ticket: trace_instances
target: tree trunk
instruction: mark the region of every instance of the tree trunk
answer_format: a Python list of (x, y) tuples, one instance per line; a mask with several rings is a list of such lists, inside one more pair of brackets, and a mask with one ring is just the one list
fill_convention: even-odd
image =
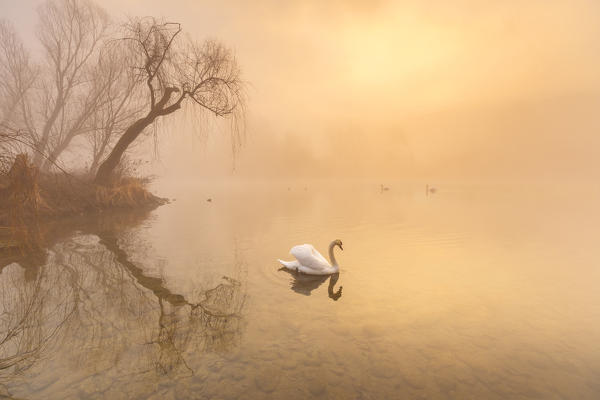
[(94, 180), (94, 183), (105, 186), (109, 184), (111, 176), (114, 170), (118, 165), (122, 156), (129, 146), (141, 133), (145, 128), (154, 122), (154, 120), (161, 114), (155, 113), (151, 113), (146, 116), (138, 120), (130, 126), (120, 138), (107, 158), (99, 167)]
[(126, 151), (128, 147), (148, 125), (152, 124), (156, 118), (170, 114), (180, 109), (181, 103), (185, 96), (183, 95), (173, 104), (167, 106), (172, 94), (179, 92), (179, 89), (174, 87), (166, 87), (160, 100), (155, 104), (147, 115), (133, 123), (118, 140), (108, 157), (99, 167), (95, 177), (94, 183), (106, 186), (110, 183), (111, 176), (114, 170), (118, 165), (124, 152)]

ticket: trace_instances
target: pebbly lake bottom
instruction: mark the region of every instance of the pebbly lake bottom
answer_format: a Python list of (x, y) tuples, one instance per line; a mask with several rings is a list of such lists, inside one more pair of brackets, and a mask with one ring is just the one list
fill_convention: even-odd
[[(600, 296), (597, 286), (600, 276), (600, 212), (600, 188), (550, 185), (439, 185), (437, 193), (427, 195), (420, 185), (393, 184), (383, 193), (378, 183), (337, 184), (305, 182), (282, 185), (245, 185), (229, 183), (170, 184), (164, 190), (178, 199), (151, 212), (105, 215), (77, 224), (65, 234), (54, 234), (44, 254), (24, 254), (5, 259), (0, 265), (0, 395), (22, 399), (307, 399), (453, 399), (596, 399), (600, 397)], [(345, 251), (336, 253), (341, 269), (338, 276), (313, 278), (280, 271), (277, 258), (292, 259), (288, 252), (294, 244), (311, 243), (324, 254), (332, 239), (343, 239)]]

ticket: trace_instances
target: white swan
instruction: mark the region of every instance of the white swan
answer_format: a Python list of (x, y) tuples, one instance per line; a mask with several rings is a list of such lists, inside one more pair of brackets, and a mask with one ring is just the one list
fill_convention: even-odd
[(338, 239), (331, 242), (329, 246), (329, 257), (331, 261), (331, 265), (311, 244), (306, 244), (294, 246), (289, 252), (297, 259), (294, 261), (287, 261), (278, 260), (285, 268), (312, 275), (326, 275), (335, 273), (339, 271), (339, 267), (335, 258), (333, 250), (336, 245), (343, 251), (342, 241)]

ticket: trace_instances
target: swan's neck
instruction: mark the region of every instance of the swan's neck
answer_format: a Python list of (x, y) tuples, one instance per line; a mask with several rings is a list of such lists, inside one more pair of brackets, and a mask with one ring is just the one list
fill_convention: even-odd
[(332, 241), (329, 246), (329, 255), (330, 261), (332, 266), (336, 266), (338, 265), (334, 254), (335, 241)]
[(328, 292), (329, 295), (332, 296), (334, 295), (334, 287), (337, 282), (339, 278), (339, 273), (335, 273), (331, 275), (329, 279)]
[(341, 285), (337, 291), (338, 292), (334, 292), (334, 286), (337, 282), (339, 277), (339, 273), (335, 273), (330, 276), (328, 288), (328, 296), (335, 301), (336, 301), (341, 297), (342, 293), (342, 287)]

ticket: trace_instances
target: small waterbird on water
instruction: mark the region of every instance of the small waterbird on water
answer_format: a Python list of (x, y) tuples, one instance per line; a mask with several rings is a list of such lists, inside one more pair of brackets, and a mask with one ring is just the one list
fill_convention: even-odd
[(381, 192), (385, 191), (389, 191), (390, 190), (389, 187), (387, 187), (382, 184), (381, 183), (380, 188)]
[(290, 270), (312, 275), (327, 275), (335, 273), (339, 271), (339, 267), (335, 258), (333, 250), (336, 246), (343, 250), (342, 241), (338, 239), (331, 242), (329, 246), (329, 256), (331, 263), (326, 260), (311, 244), (306, 244), (294, 246), (289, 252), (297, 259), (293, 261), (286, 261), (278, 260), (284, 267)]
[(436, 193), (437, 189), (434, 187), (430, 187), (427, 183), (426, 188), (426, 195), (432, 194)]

